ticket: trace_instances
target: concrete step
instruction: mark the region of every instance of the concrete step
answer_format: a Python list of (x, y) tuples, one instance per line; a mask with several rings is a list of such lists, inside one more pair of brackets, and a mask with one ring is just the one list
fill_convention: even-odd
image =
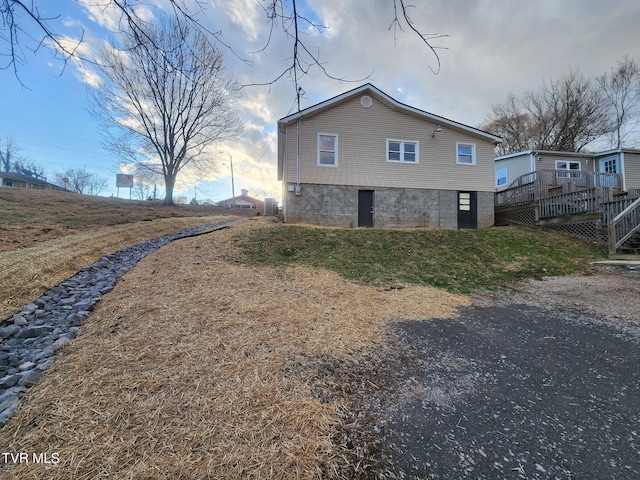
[(621, 261), (638, 262), (640, 265), (640, 254), (629, 254), (617, 253), (612, 255), (610, 254), (608, 255), (608, 259), (614, 261), (616, 260)]

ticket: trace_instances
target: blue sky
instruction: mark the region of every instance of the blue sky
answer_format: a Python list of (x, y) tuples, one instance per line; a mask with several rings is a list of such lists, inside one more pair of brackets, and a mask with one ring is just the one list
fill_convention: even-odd
[[(635, 0), (600, 1), (590, 0), (456, 0), (414, 1), (410, 16), (423, 32), (449, 35), (437, 41), (443, 69), (434, 76), (435, 59), (413, 34), (388, 31), (393, 13), (392, 0), (369, 0), (365, 9), (361, 0), (299, 0), (304, 13), (328, 27), (322, 34), (311, 33), (306, 37), (332, 74), (355, 82), (333, 81), (316, 71), (301, 80), (305, 92), (303, 108), (369, 81), (401, 102), (475, 127), (490, 113), (491, 105), (502, 102), (509, 92), (519, 93), (537, 88), (546, 80), (557, 78), (576, 68), (589, 75), (602, 74), (627, 55), (640, 63), (640, 3)], [(44, 166), (49, 177), (68, 168), (83, 167), (110, 182), (103, 195), (115, 194), (115, 176), (119, 171), (117, 158), (101, 147), (97, 122), (89, 115), (88, 66), (84, 74), (71, 62), (62, 73), (62, 64), (43, 48), (33, 56), (26, 41), (23, 48), (29, 63), (19, 68), (20, 79), (28, 88), (23, 88), (11, 70), (0, 70), (0, 140), (12, 136), (25, 158)], [(216, 148), (220, 155), (216, 169), (201, 176), (204, 180), (184, 178), (175, 195), (192, 198), (196, 184), (198, 198), (217, 200), (229, 197), (231, 190), (228, 157), (233, 156), (236, 191), (244, 187), (257, 196), (280, 196), (276, 176), (276, 120), (291, 113), (296, 94), (287, 78), (272, 86), (243, 88), (237, 110), (245, 122), (245, 135), (236, 141)], [(278, 31), (267, 49), (257, 54), (268, 38), (268, 22), (257, 0), (211, 0), (205, 11), (207, 25), (223, 32), (223, 38), (238, 54), (252, 61), (251, 66), (226, 51), (226, 66), (241, 84), (260, 83), (276, 77), (290, 61), (291, 43)], [(81, 24), (85, 33), (83, 48), (91, 49), (108, 38), (111, 16), (103, 9), (84, 7), (74, 0), (54, 1), (36, 0), (35, 4), (61, 16), (49, 23), (64, 35), (78, 38)], [(154, 4), (165, 4), (167, 0), (155, 0)]]

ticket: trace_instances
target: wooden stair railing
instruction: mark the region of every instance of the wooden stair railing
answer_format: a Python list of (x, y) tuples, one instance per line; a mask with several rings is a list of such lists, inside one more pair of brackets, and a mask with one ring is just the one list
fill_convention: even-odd
[(640, 198), (639, 198), (609, 222), (608, 229), (609, 255), (615, 255), (618, 248), (633, 236), (636, 232), (640, 232)]

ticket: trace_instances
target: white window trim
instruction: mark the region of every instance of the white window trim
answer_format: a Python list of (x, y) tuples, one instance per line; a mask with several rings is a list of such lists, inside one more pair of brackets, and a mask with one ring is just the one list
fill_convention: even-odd
[[(476, 145), (475, 143), (463, 142), (456, 142), (456, 164), (463, 165), (471, 166), (475, 166), (476, 164)], [(464, 162), (460, 162), (459, 159), (459, 148), (461, 145), (464, 146), (471, 146), (472, 148), (472, 154), (471, 152), (472, 159), (471, 163)]]
[[(555, 160), (555, 169), (558, 170), (577, 171), (581, 171), (581, 162), (577, 161), (563, 160)], [(574, 169), (568, 168), (564, 169), (558, 168), (558, 164), (561, 163), (565, 163), (569, 166), (571, 164), (576, 164), (578, 165), (578, 169)]]
[[(409, 140), (403, 140), (390, 138), (386, 138), (386, 149), (385, 154), (387, 163), (392, 163), (407, 164), (411, 165), (415, 164), (419, 164), (419, 141)], [(389, 160), (389, 142), (400, 143), (400, 160)], [(404, 147), (405, 143), (411, 144), (415, 144), (415, 161), (408, 161), (404, 160)]]
[[(317, 137), (317, 165), (321, 167), (332, 167), (334, 168), (338, 166), (338, 162), (339, 138), (338, 134), (332, 133), (318, 132)], [(327, 164), (321, 163), (321, 144), (320, 137), (323, 136), (328, 136), (336, 138), (335, 139), (334, 164)]]

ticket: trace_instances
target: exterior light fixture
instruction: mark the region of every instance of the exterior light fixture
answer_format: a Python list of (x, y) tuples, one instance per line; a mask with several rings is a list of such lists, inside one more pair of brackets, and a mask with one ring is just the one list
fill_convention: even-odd
[(439, 123), (434, 130), (432, 134), (432, 138), (435, 138), (436, 133), (438, 133), (442, 131), (443, 130), (441, 125)]

